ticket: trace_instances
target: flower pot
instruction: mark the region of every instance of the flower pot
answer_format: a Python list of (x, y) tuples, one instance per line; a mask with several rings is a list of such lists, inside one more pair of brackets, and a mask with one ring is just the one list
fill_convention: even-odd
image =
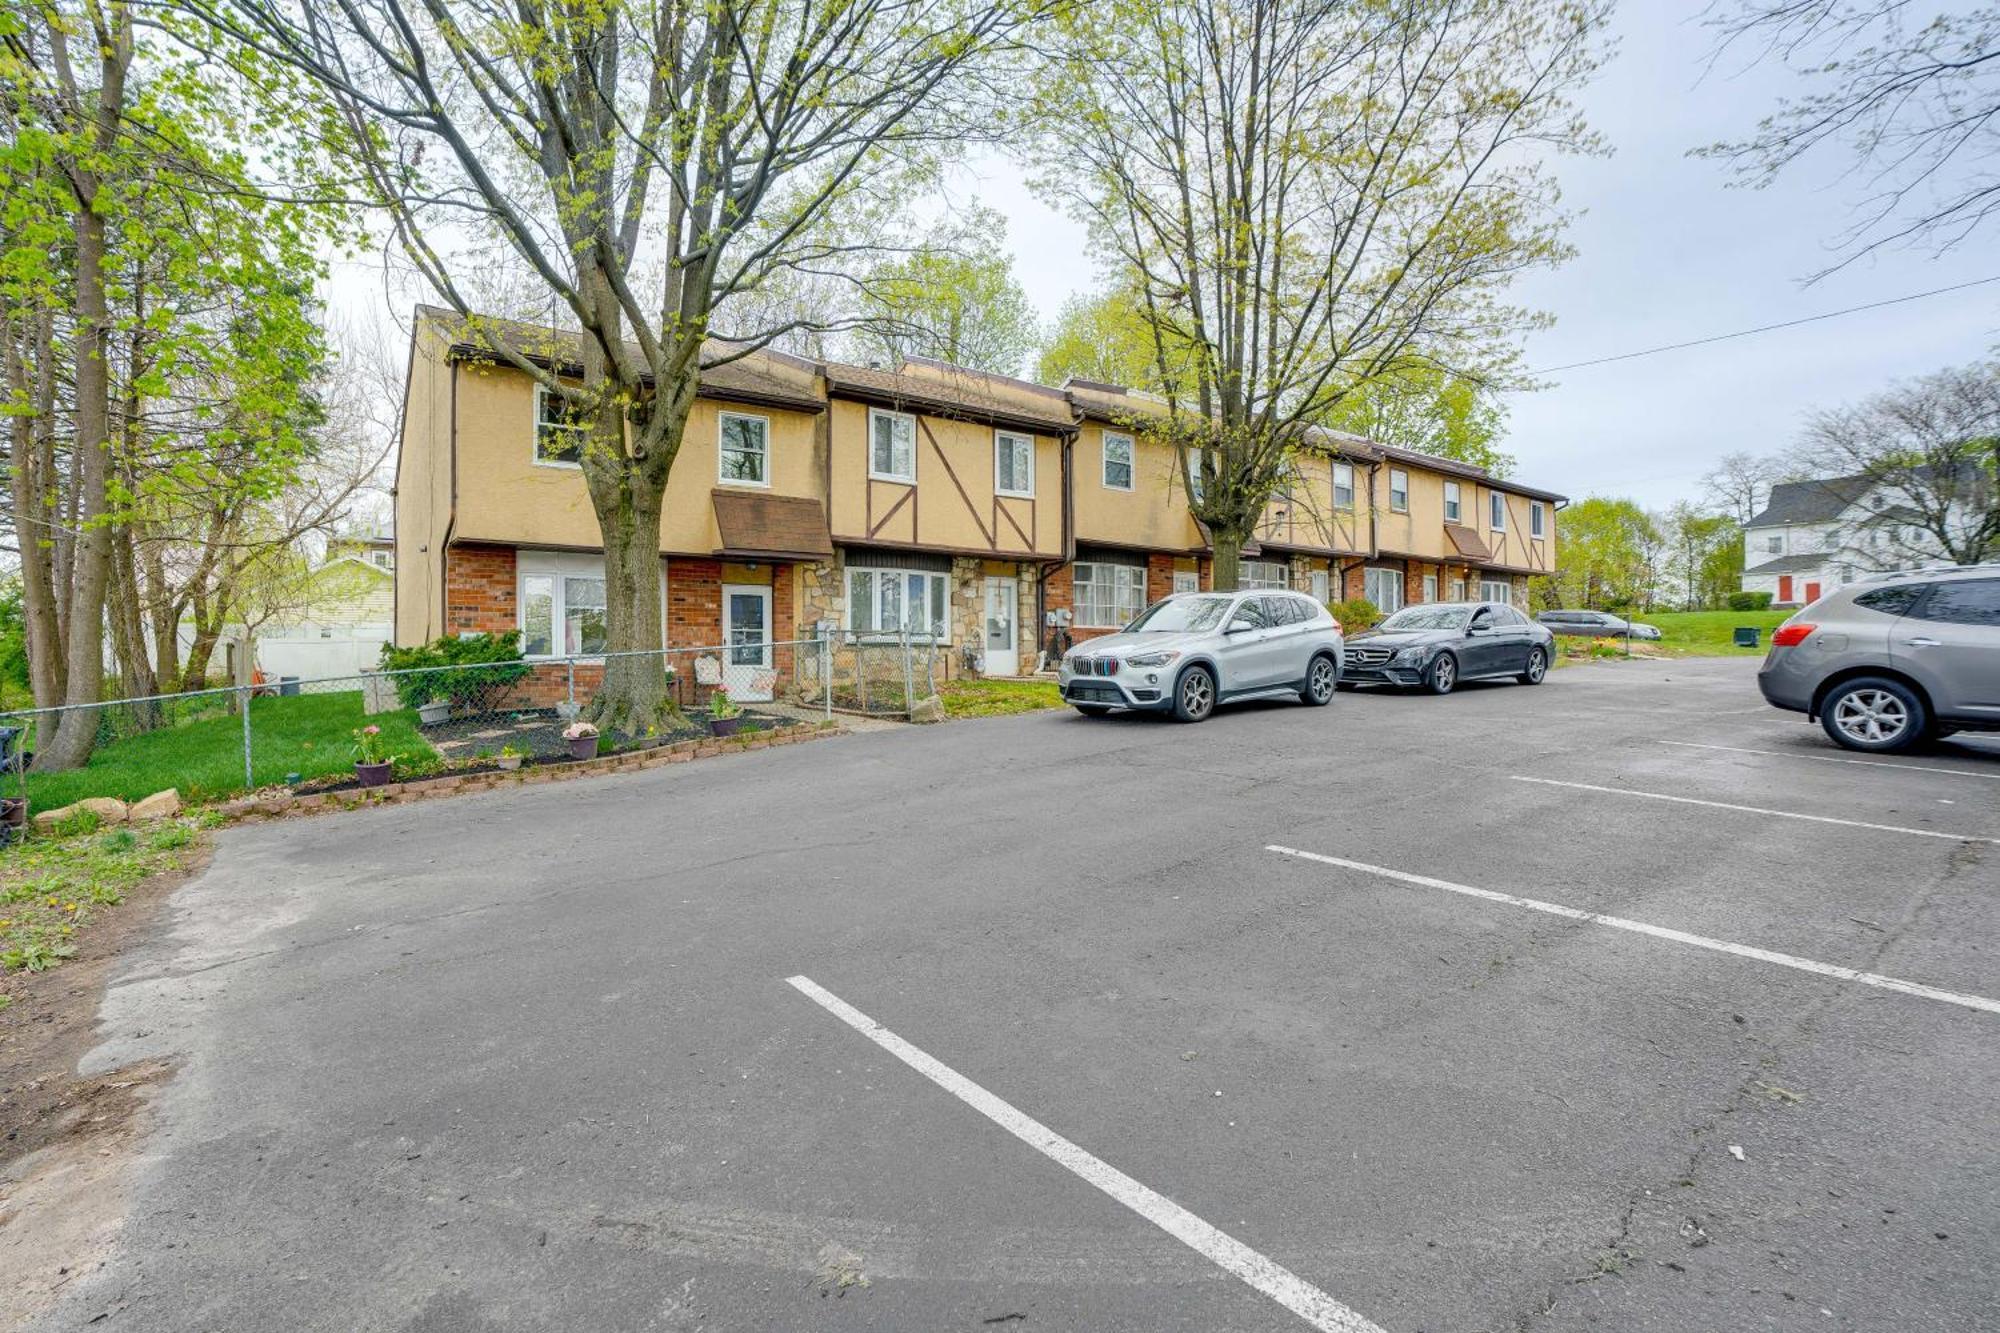
[(571, 758), (579, 761), (593, 758), (597, 755), (598, 737), (593, 735), (573, 738), (567, 741)]
[(383, 761), (378, 763), (367, 763), (357, 762), (354, 766), (356, 777), (362, 787), (380, 787), (388, 782), (392, 766), (392, 761)]
[(740, 715), (735, 717), (709, 719), (709, 727), (712, 735), (718, 737), (732, 736), (738, 732), (743, 720)]
[(420, 706), (418, 710), (421, 725), (426, 726), (440, 725), (449, 719), (451, 705), (449, 700), (433, 700)]
[(523, 757), (518, 755), (503, 755), (497, 757), (497, 767), (503, 771), (515, 771), (521, 767)]

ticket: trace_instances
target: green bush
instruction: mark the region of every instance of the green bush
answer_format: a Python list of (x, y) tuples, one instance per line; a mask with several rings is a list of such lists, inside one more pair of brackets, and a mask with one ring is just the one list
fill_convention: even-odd
[(1366, 629), (1383, 618), (1380, 609), (1366, 598), (1353, 598), (1331, 604), (1329, 610), (1345, 632), (1351, 633)]
[(403, 707), (413, 709), (438, 699), (448, 700), (460, 710), (485, 711), (490, 700), (528, 675), (531, 668), (521, 657), (518, 631), (441, 637), (429, 644), (406, 648), (384, 645), (381, 656), (381, 669), (405, 673), (392, 678)]
[(1768, 591), (1747, 592), (1741, 591), (1729, 594), (1727, 598), (1727, 608), (1733, 611), (1750, 611), (1768, 609), (1773, 599), (1773, 594)]

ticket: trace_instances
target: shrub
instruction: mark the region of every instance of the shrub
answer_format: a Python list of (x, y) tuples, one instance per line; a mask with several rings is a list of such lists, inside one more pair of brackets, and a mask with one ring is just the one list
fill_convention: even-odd
[(1752, 611), (1768, 609), (1773, 599), (1773, 594), (1768, 591), (1759, 591), (1753, 592), (1739, 591), (1727, 595), (1727, 609), (1734, 611)]
[(1373, 603), (1365, 598), (1353, 598), (1331, 604), (1329, 610), (1345, 631), (1352, 632), (1368, 628), (1382, 618), (1382, 613)]
[(485, 711), (489, 701), (528, 675), (531, 668), (521, 657), (518, 630), (495, 635), (486, 633), (442, 637), (429, 644), (406, 648), (384, 645), (381, 656), (381, 669), (407, 673), (392, 678), (403, 707), (413, 709), (442, 698), (462, 710)]

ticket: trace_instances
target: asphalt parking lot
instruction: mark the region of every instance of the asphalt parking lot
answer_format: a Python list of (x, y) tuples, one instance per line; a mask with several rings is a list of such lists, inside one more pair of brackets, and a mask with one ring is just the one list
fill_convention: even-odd
[(606, 779), (229, 831), (208, 874), (180, 892), (173, 926), (107, 999), (105, 1064), (162, 1052), (178, 1057), (117, 1249), (41, 1326), (176, 1329), (1147, 1330), (1977, 1330), (2000, 1326), (2000, 746), (1978, 741), (1863, 763), (1755, 695), (1752, 660), (1579, 666), (1536, 688), (1474, 685), (1447, 699), (1357, 692), (1322, 710), (1268, 704), (1223, 711), (1203, 726), (1055, 713), (863, 735)]

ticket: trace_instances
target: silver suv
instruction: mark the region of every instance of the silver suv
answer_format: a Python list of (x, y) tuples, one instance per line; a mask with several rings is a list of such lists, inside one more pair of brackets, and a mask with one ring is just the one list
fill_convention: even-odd
[(1281, 591), (1180, 593), (1153, 604), (1120, 633), (1093, 639), (1072, 649), (1059, 664), (1058, 681), (1063, 698), (1085, 715), (1098, 716), (1119, 708), (1172, 712), (1180, 721), (1199, 722), (1220, 702), (1262, 696), (1293, 695), (1316, 707), (1330, 702), (1339, 684), (1343, 646), (1341, 627), (1324, 606), (1303, 595)]
[(1924, 739), (1963, 730), (2000, 730), (2000, 563), (1897, 573), (1842, 587), (1799, 611), (1776, 630), (1757, 680), (1767, 702), (1818, 719), (1831, 739), (1849, 749), (1884, 752), (1906, 749)]

